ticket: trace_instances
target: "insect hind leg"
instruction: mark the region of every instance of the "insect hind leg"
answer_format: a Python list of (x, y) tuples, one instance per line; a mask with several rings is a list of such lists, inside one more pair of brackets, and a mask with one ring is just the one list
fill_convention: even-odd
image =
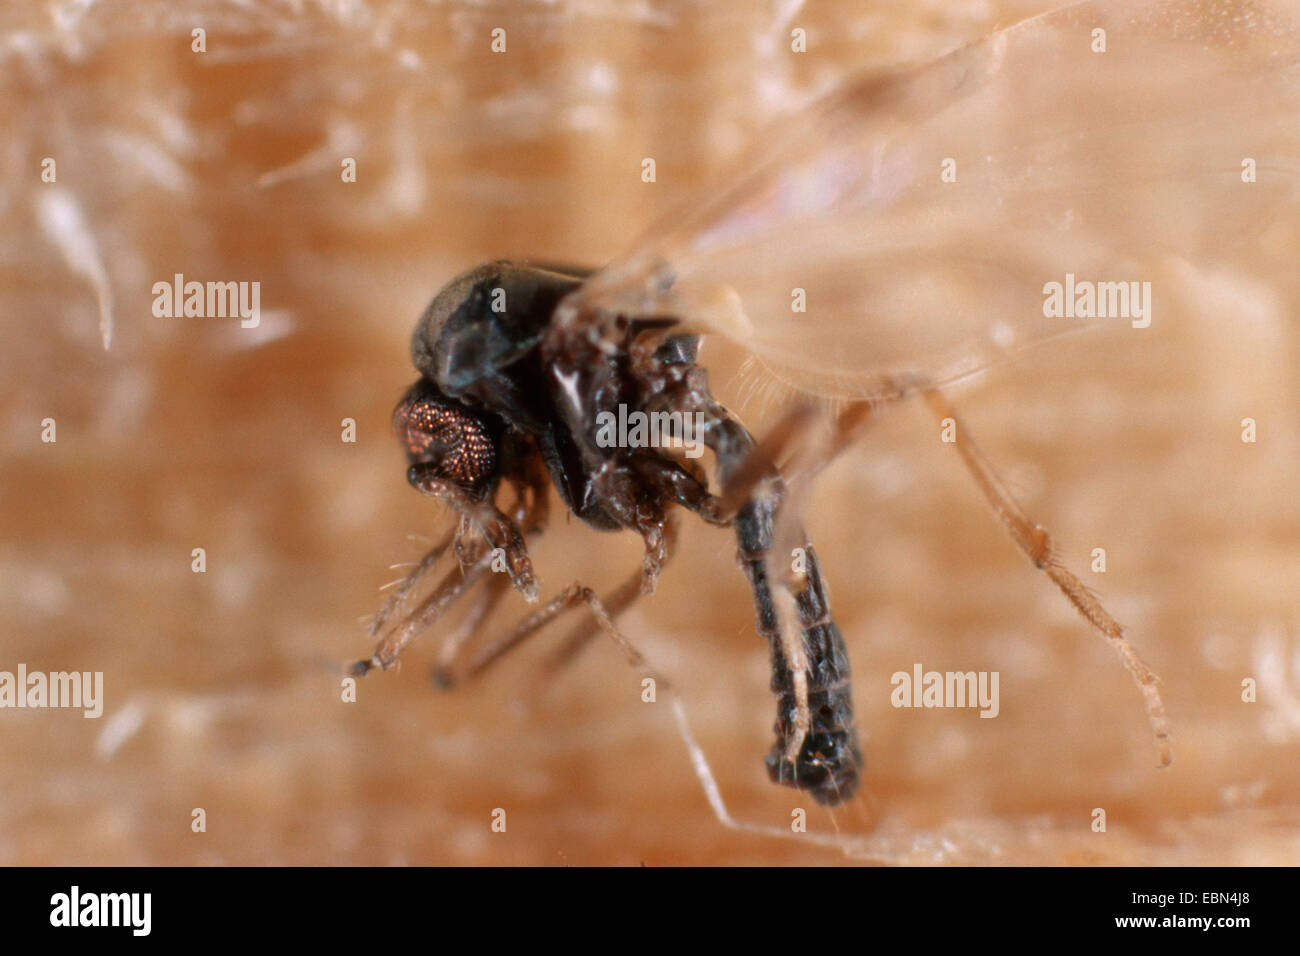
[(1055, 555), (1048, 530), (1031, 520), (1011, 495), (946, 399), (938, 390), (931, 388), (923, 392), (928, 403), (940, 420), (949, 419), (956, 425), (956, 448), (984, 496), (1017, 545), (1050, 579), (1099, 634), (1112, 645), (1142, 693), (1147, 716), (1154, 735), (1162, 767), (1172, 763), (1171, 734), (1159, 688), (1159, 680), (1128, 640), (1121, 625), (1107, 612), (1098, 599)]

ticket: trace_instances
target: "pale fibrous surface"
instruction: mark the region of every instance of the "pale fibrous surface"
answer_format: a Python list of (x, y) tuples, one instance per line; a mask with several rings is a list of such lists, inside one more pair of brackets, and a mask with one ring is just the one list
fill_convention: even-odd
[[(734, 3), (712, 12), (688, 3), (107, 2), (11, 3), (1, 12), (0, 301), (5, 489), (0, 557), (0, 669), (103, 671), (105, 712), (0, 709), (0, 863), (752, 863), (765, 862), (1291, 864), (1300, 861), (1300, 409), (1298, 9), (1294, 3), (1090, 3), (987, 36), (1050, 8), (1049, 3)], [(443, 627), (407, 648), (402, 669), (369, 676), (343, 701), (344, 664), (371, 651), (363, 620), (380, 606), (388, 565), (415, 560), (450, 518), (408, 487), (389, 416), (413, 377), (406, 343), (425, 304), (456, 273), (492, 257), (614, 265), (574, 305), (674, 306), (711, 335), (701, 353), (718, 395), (760, 436), (799, 390), (841, 400), (872, 395), (881, 374), (909, 370), (956, 381), (946, 392), (1027, 511), (1055, 533), (1060, 556), (1106, 604), (1162, 680), (1176, 760), (1160, 771), (1138, 694), (1108, 648), (1008, 540), (922, 403), (894, 407), (808, 488), (794, 477), (851, 656), (866, 770), (860, 796), (833, 815), (765, 778), (772, 714), (766, 659), (729, 533), (685, 520), (678, 558), (620, 627), (674, 684), (733, 817), (785, 830), (802, 805), (811, 832), (780, 839), (726, 829), (713, 817), (663, 695), (653, 704), (617, 649), (599, 643), (547, 688), (535, 680), (549, 637), (521, 649), (478, 682), (441, 695), (425, 679)], [(641, 543), (557, 519), (532, 549), (544, 595), (578, 579), (604, 591), (638, 566)], [(999, 712), (892, 707), (892, 676), (922, 670), (998, 672)], [(1150, 283), (1149, 319), (1046, 316), (1044, 284), (1071, 281)], [(259, 319), (159, 315), (153, 286), (182, 281), (260, 283)], [(530, 610), (513, 594), (481, 629), (492, 637)]]

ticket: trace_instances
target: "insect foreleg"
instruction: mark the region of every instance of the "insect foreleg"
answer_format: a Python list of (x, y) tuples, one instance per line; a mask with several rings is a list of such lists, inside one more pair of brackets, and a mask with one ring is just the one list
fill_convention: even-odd
[(421, 559), (407, 576), (398, 583), (380, 610), (372, 619), (368, 628), (368, 635), (373, 638), (378, 635), (387, 621), (414, 587), (418, 584), (451, 544), (456, 533), (454, 528), (439, 542), (432, 547)]
[[(374, 635), (449, 546), (453, 548), (458, 566), (450, 571), (426, 599), (380, 642), (369, 660), (356, 662), (352, 672), (360, 677), (373, 667), (384, 669), (394, 666), (402, 650), (416, 635), (433, 624), (494, 567), (497, 554), (485, 530), (480, 532), (481, 522), (490, 521), (489, 527), (503, 528), (507, 545), (517, 538), (520, 551), (523, 547), (523, 536), (541, 533), (545, 525), (548, 498), (534, 475), (515, 480), (517, 496), (509, 518), (490, 504), (421, 474), (425, 487), (413, 480), (415, 486), (451, 501), (461, 517), (456, 528), (434, 547), (421, 560), (384, 605), (369, 630)], [(473, 633), (477, 624), (505, 594), (504, 578), (492, 578), (458, 629), (445, 640), (439, 652), (439, 664), (434, 673), (434, 681)], [(527, 553), (523, 550), (522, 559), (527, 566)], [(513, 574), (508, 577), (513, 584), (516, 580)], [(529, 487), (533, 495), (524, 494)]]
[(521, 530), (515, 522), (501, 512), (489, 501), (480, 499), (453, 482), (447, 481), (437, 475), (434, 466), (426, 464), (412, 464), (408, 470), (408, 482), (422, 493), (441, 499), (475, 524), (493, 549), (503, 555), (508, 572), (516, 589), (530, 602), (537, 601), (537, 583)]
[(461, 567), (451, 569), (435, 589), (402, 623), (387, 634), (379, 643), (370, 659), (356, 662), (351, 671), (356, 676), (362, 676), (373, 668), (388, 669), (395, 664), (403, 649), (416, 635), (430, 626), (437, 620), (491, 568), (492, 552), (481, 548), (478, 559), (466, 570)]

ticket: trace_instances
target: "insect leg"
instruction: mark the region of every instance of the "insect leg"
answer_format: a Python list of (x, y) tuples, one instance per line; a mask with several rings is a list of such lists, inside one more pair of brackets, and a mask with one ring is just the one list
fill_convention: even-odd
[[(481, 579), (492, 566), (494, 556), (488, 546), (492, 543), (475, 534), (475, 523), (463, 511), (458, 527), (426, 555), (399, 587), (399, 593), (390, 598), (380, 613), (386, 619), (419, 579), (453, 543), (458, 566), (450, 571), (429, 596), (380, 642), (369, 661), (361, 661), (354, 665), (353, 672), (359, 676), (374, 667), (386, 669), (394, 665), (405, 646), (419, 633), (430, 626)], [(493, 577), (457, 629), (444, 641), (439, 654), (440, 663), (452, 660), (459, 649), (472, 635), (476, 626), (505, 593), (505, 579)], [(536, 488), (534, 480), (528, 479), (517, 484), (518, 498), (510, 518), (497, 512), (501, 520), (513, 528), (523, 528), (525, 534), (537, 534), (544, 528), (548, 502), (543, 489)], [(533, 487), (534, 493), (530, 501), (524, 493), (525, 487)], [(371, 625), (372, 636), (379, 631), (379, 625)]]
[(480, 546), (477, 559), (466, 569), (459, 567), (451, 569), (433, 591), (405, 620), (400, 627), (394, 628), (379, 643), (370, 659), (356, 662), (352, 669), (353, 676), (363, 676), (373, 668), (388, 669), (395, 664), (401, 652), (414, 636), (428, 627), (439, 618), (491, 568), (492, 552)]
[[(505, 653), (570, 609), (585, 604), (591, 612), (598, 630), (604, 633), (622, 649), (630, 664), (655, 680), (657, 690), (665, 694), (670, 701), (679, 732), (688, 750), (693, 768), (717, 819), (728, 828), (784, 839), (793, 839), (843, 851), (847, 848), (837, 838), (815, 833), (794, 834), (788, 827), (770, 827), (737, 820), (728, 811), (705, 754), (691, 729), (684, 707), (673, 686), (631, 643), (617, 628), (611, 612), (591, 590), (575, 582), (479, 656), (466, 671), (465, 678), (477, 676)], [(629, 604), (639, 592), (639, 576), (630, 582), (633, 586)]]
[(441, 541), (433, 546), (421, 559), (412, 571), (399, 582), (386, 601), (384, 605), (371, 621), (367, 633), (372, 638), (378, 635), (387, 621), (412, 589), (425, 575), (452, 543), (457, 530), (453, 529)]
[(456, 484), (437, 477), (432, 464), (418, 463), (410, 466), (408, 473), (408, 482), (422, 493), (442, 499), (464, 517), (468, 517), (479, 529), (493, 549), (498, 549), (503, 554), (510, 577), (516, 589), (530, 602), (536, 602), (538, 595), (536, 579), (522, 534), (517, 524), (501, 512), (490, 502), (476, 497)]
[[(503, 656), (567, 611), (585, 605), (589, 608), (599, 628), (615, 640), (633, 666), (645, 666), (645, 659), (615, 628), (608, 611), (592, 589), (574, 582), (507, 633), (479, 651), (465, 668), (459, 680), (472, 679), (480, 675)], [(436, 682), (442, 687), (452, 687), (459, 679), (449, 672), (440, 672)]]
[(1011, 495), (948, 402), (936, 389), (924, 392), (928, 403), (940, 419), (951, 419), (956, 425), (957, 449), (984, 496), (1017, 545), (1056, 585), (1070, 602), (1113, 647), (1132, 676), (1143, 696), (1148, 719), (1155, 736), (1162, 767), (1172, 762), (1171, 738), (1157, 677), (1137, 653), (1126, 637), (1122, 626), (1107, 612), (1093, 593), (1056, 558), (1048, 530), (1030, 519)]
[(636, 480), (640, 476), (615, 459), (610, 459), (603, 463), (592, 478), (592, 487), (607, 513), (621, 526), (634, 530), (641, 535), (644, 546), (640, 586), (643, 593), (652, 594), (667, 557), (662, 531), (664, 518), (663, 508), (645, 495)]
[[(593, 618), (571, 631), (562, 646), (543, 667), (542, 678), (548, 678), (574, 657), (604, 625), (593, 604), (581, 592), (586, 590), (575, 584), (519, 625), (512, 632), (479, 653), (467, 669), (467, 677), (476, 676), (511, 649), (566, 610), (583, 602), (593, 606)], [(638, 571), (612, 592), (603, 603), (593, 597), (611, 622), (642, 594), (643, 573)], [(671, 558), (677, 541), (677, 520), (669, 514), (659, 521), (660, 535), (664, 545), (664, 562)], [(443, 686), (442, 682), (450, 679), (450, 667), (444, 666), (436, 673), (435, 682)]]
[[(572, 630), (561, 645), (543, 665), (542, 682), (546, 681), (574, 660), (598, 632), (599, 622), (593, 619)], [(643, 594), (641, 571), (633, 574), (602, 600), (612, 620), (616, 619)], [(675, 515), (670, 514), (665, 517), (662, 527), (662, 533), (665, 544), (665, 564), (674, 554), (677, 540), (678, 522)]]
[(476, 597), (465, 617), (450, 634), (445, 637), (439, 647), (436, 662), (431, 671), (430, 678), (436, 686), (443, 689), (442, 681), (444, 674), (449, 673), (458, 653), (473, 636), (481, 623), (509, 591), (509, 581), (507, 576), (492, 574)]

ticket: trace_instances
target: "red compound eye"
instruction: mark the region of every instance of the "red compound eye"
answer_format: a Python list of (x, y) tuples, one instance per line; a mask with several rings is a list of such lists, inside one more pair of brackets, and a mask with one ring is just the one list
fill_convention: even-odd
[(439, 475), (463, 485), (471, 486), (492, 475), (496, 466), (496, 451), (492, 439), (483, 423), (457, 404), (418, 396), (405, 398), (395, 409), (393, 420), (395, 431), (412, 464), (433, 463)]

